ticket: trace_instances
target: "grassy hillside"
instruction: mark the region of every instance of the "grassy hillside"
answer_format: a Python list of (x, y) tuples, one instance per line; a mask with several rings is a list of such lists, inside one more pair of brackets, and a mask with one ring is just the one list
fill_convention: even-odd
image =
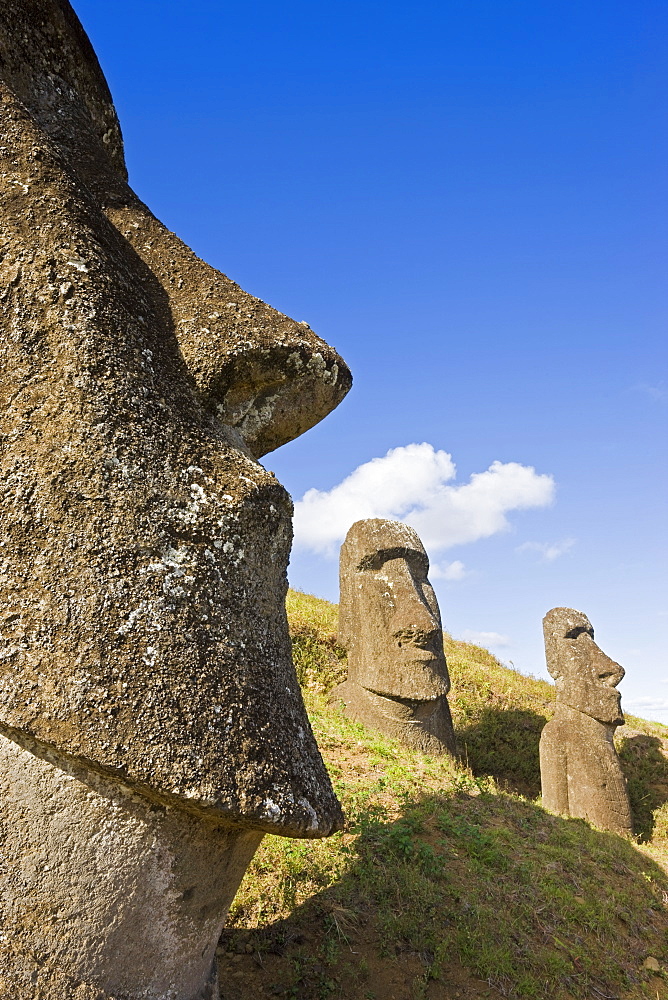
[(348, 720), (327, 704), (327, 693), (345, 674), (345, 653), (336, 645), (337, 607), (292, 591), (287, 599), (295, 661), (318, 742), (346, 812), (347, 830), (324, 841), (308, 842), (266, 837), (234, 902), (220, 949), (221, 997), (228, 1000), (280, 997), (302, 1000), (439, 1000), (452, 997), (668, 998), (668, 728), (631, 718), (619, 733), (620, 752), (629, 783), (639, 842), (633, 844), (576, 820), (565, 820), (546, 813), (539, 804), (538, 738), (554, 704), (551, 685), (503, 667), (487, 650), (445, 638), (452, 685), (451, 702), (462, 762), (423, 756)]

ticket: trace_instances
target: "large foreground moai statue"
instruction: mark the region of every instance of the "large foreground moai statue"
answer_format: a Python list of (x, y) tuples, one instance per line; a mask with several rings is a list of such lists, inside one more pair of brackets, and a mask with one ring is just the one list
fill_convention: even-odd
[(292, 509), (287, 493), (256, 459), (309, 428), (337, 405), (351, 384), (347, 366), (310, 328), (278, 313), (208, 266), (160, 224), (127, 185), (120, 131), (107, 87), (92, 48), (67, 0), (4, 0), (0, 6), (0, 339), (2, 354), (0, 557), (0, 997), (4, 1000), (145, 1000), (218, 998), (213, 952), (230, 901), (264, 831), (295, 837), (324, 837), (341, 825), (341, 814), (309, 726), (294, 673), (284, 607)]
[(455, 741), (447, 696), (450, 684), (443, 647), (443, 637), (438, 603), (427, 577), (429, 561), (417, 533), (405, 523), (369, 518), (354, 523), (348, 533), (340, 552), (339, 641), (348, 651), (348, 679), (334, 689), (330, 699), (344, 703), (347, 715), (427, 753), (455, 752)]
[(544, 728), (540, 740), (540, 761), (543, 804), (548, 808), (563, 815), (583, 818), (604, 829), (623, 834), (632, 834), (632, 822), (626, 784), (613, 741), (614, 729), (624, 722), (621, 706), (621, 695), (615, 688), (624, 676), (623, 668), (603, 653), (594, 640), (594, 630), (587, 617), (576, 609), (554, 608), (543, 619), (547, 667), (556, 684), (556, 709), (554, 717)]

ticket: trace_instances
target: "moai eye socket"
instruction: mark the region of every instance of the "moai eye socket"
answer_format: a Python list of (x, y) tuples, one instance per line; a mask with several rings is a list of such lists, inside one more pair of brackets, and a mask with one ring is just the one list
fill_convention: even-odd
[(593, 638), (593, 630), (583, 626), (578, 626), (565, 633), (565, 638), (574, 639), (578, 638), (581, 634), (585, 633), (589, 635)]

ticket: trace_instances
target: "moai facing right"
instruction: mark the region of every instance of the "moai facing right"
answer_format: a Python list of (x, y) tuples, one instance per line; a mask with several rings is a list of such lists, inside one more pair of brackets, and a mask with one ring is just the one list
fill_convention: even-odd
[(621, 695), (615, 688), (624, 676), (623, 668), (603, 653), (594, 640), (594, 629), (583, 612), (566, 608), (553, 608), (543, 619), (547, 666), (556, 683), (556, 710), (554, 718), (543, 729), (540, 742), (540, 762), (543, 805), (556, 813), (585, 819), (599, 827), (623, 835), (632, 834), (632, 822), (626, 784), (613, 741), (614, 729), (625, 722), (621, 708)]
[(341, 549), (340, 575), (339, 640), (348, 651), (348, 679), (332, 691), (331, 701), (342, 702), (348, 716), (404, 742), (415, 749), (432, 754), (455, 753), (455, 739), (447, 696), (450, 683), (443, 646), (443, 637), (438, 602), (427, 577), (429, 562), (426, 552), (416, 532), (404, 523), (382, 519), (364, 519), (352, 524)]

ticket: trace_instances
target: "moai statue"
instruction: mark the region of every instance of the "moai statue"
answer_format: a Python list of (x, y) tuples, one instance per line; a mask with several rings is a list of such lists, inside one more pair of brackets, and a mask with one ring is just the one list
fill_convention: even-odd
[(118, 120), (94, 52), (67, 0), (4, 0), (0, 7), (0, 342), (2, 351), (0, 465), (0, 1000), (191, 1000), (218, 997), (214, 953), (226, 911), (264, 831), (294, 837), (322, 837), (341, 827), (341, 813), (308, 723), (293, 667), (284, 604), (293, 505), (284, 489), (257, 459), (306, 430), (336, 406), (351, 385), (347, 365), (308, 328), (269, 307), (200, 260), (156, 219), (128, 187)]
[(556, 813), (585, 819), (601, 828), (627, 835), (632, 834), (632, 822), (626, 784), (613, 741), (614, 729), (625, 722), (621, 708), (621, 695), (615, 688), (625, 674), (623, 668), (603, 653), (594, 640), (594, 630), (587, 617), (576, 609), (556, 608), (549, 611), (543, 620), (547, 667), (556, 684), (556, 709), (554, 717), (543, 729), (540, 741), (540, 762), (543, 805)]
[(347, 715), (402, 741), (412, 747), (432, 754), (455, 753), (455, 740), (447, 697), (450, 685), (443, 645), (443, 637), (438, 603), (427, 577), (429, 565), (427, 554), (416, 532), (404, 523), (380, 519), (356, 521), (350, 529), (341, 549), (340, 568), (339, 641), (348, 651), (348, 679), (333, 690), (330, 700), (343, 703)]

